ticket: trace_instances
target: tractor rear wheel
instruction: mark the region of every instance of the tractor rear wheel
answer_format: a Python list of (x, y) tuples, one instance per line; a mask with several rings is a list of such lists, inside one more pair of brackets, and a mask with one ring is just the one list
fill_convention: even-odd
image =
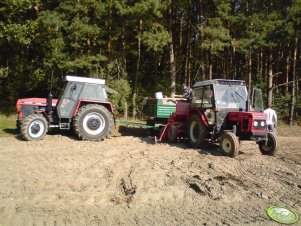
[(20, 126), (20, 131), (22, 136), (24, 140), (29, 141), (35, 141), (40, 140), (44, 138), (48, 130), (48, 123), (46, 119), (43, 115), (39, 114), (33, 114), (23, 118), (22, 122)]
[(239, 141), (237, 137), (234, 133), (230, 132), (224, 132), (221, 136), (219, 140), (220, 142), (220, 146), (222, 150), (225, 155), (230, 157), (234, 157), (238, 154), (239, 146)]
[(200, 116), (196, 114), (193, 114), (190, 118), (188, 123), (188, 127), (189, 145), (193, 148), (207, 148), (209, 144), (209, 143), (207, 140), (208, 136), (206, 127), (202, 121)]
[(265, 155), (269, 155), (274, 156), (276, 152), (277, 148), (277, 141), (275, 135), (272, 133), (267, 133), (267, 141), (262, 141), (258, 142), (259, 148), (262, 154)]
[(113, 117), (111, 113), (108, 109), (103, 106), (95, 104), (89, 104), (85, 105), (79, 109), (73, 121), (73, 128), (75, 132), (79, 139), (85, 140), (98, 141), (102, 140), (110, 134), (113, 124)]

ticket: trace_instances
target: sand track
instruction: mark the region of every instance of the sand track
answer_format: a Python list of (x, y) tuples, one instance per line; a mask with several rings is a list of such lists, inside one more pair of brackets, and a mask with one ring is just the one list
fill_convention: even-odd
[(0, 225), (73, 225), (246, 225), (276, 225), (267, 218), (265, 211), (269, 205), (274, 204), (289, 206), (301, 214), (301, 150), (299, 137), (279, 137), (280, 148), (276, 157), (262, 156), (254, 143), (247, 142), (240, 145), (240, 153), (236, 159), (221, 156), (216, 149), (199, 151), (188, 148), (186, 143), (153, 145), (150, 137), (116, 136), (101, 142), (78, 141), (72, 137), (56, 135), (48, 135), (42, 142), (25, 142), (13, 137), (0, 138)]

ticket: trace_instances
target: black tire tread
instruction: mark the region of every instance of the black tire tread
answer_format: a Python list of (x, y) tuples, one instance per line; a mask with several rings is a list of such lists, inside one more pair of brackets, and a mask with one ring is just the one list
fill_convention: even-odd
[(236, 157), (238, 155), (239, 149), (239, 141), (237, 137), (234, 133), (230, 132), (224, 132), (221, 136), (219, 140), (220, 140), (220, 146), (222, 142), (222, 140), (223, 140), (225, 136), (229, 136), (232, 140), (234, 143), (234, 148), (233, 152), (229, 154), (223, 151), (222, 146), (221, 148), (223, 152), (226, 156), (232, 157)]
[[(105, 137), (106, 138), (107, 138), (112, 134), (112, 130), (114, 122), (112, 113), (105, 107), (103, 105), (95, 104), (88, 104), (83, 106), (78, 110), (78, 111), (76, 115), (73, 120), (73, 129), (77, 137), (81, 140), (85, 140), (90, 141), (88, 140), (95, 141), (103, 141)], [(79, 125), (78, 120), (79, 122), (81, 115), (87, 110), (91, 108), (96, 108), (100, 109), (106, 113), (109, 119), (109, 125), (107, 133), (105, 136), (98, 139), (89, 139), (84, 137), (81, 133), (79, 129)]]
[[(190, 117), (188, 125), (188, 131), (189, 143), (190, 147), (195, 148), (208, 148), (209, 144), (210, 143), (206, 140), (208, 137), (208, 135), (206, 135), (207, 131), (206, 128), (199, 115), (195, 114), (194, 114)], [(199, 125), (201, 131), (202, 129), (203, 131), (203, 137), (199, 137), (199, 139), (198, 143), (193, 143), (190, 139), (190, 127), (193, 119), (194, 117)]]
[(277, 141), (276, 136), (272, 133), (268, 133), (268, 137), (269, 136), (271, 137), (275, 147), (274, 148), (271, 152), (267, 152), (263, 149), (262, 144), (260, 141), (258, 144), (259, 148), (261, 152), (263, 155), (267, 155), (274, 156), (276, 154), (277, 150)]
[[(20, 124), (20, 132), (23, 139), (27, 141), (31, 141), (42, 140), (45, 136), (48, 131), (48, 123), (46, 119), (43, 115), (39, 114), (31, 114), (33, 115), (29, 115), (23, 118)], [(28, 127), (33, 120), (37, 120), (38, 119), (44, 122), (45, 126), (45, 131), (43, 135), (42, 135), (40, 139), (33, 139), (29, 136), (28, 131)]]

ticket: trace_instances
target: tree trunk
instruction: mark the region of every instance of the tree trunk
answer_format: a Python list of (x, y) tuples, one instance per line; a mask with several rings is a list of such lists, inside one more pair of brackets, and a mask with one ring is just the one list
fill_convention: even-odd
[(234, 45), (233, 47), (233, 52), (232, 50), (233, 56), (233, 61), (234, 61), (233, 65), (234, 69), (233, 67), (233, 72), (232, 79), (237, 79), (237, 68), (236, 70), (237, 66), (236, 63), (237, 65), (236, 58), (236, 49)]
[(209, 80), (212, 80), (213, 76), (211, 75), (213, 74), (212, 71), (212, 56), (210, 52), (208, 52), (208, 61), (209, 67), (208, 65), (209, 73)]
[[(198, 15), (197, 19), (198, 21), (200, 35), (199, 37), (200, 43), (199, 45), (200, 47), (203, 42), (203, 37), (202, 35), (204, 26), (203, 25), (203, 4), (202, 0), (199, 0), (198, 3), (197, 11)], [(203, 48), (199, 48), (201, 49), (197, 50), (199, 62), (200, 66), (199, 65), (200, 73), (200, 77), (199, 75), (196, 79), (206, 80), (205, 79), (205, 72), (204, 74), (205, 60), (204, 52)]]
[(187, 85), (188, 81), (188, 72), (189, 68), (188, 70), (189, 66), (189, 52), (190, 44), (189, 46), (190, 38), (190, 25), (188, 20), (187, 38), (186, 36), (186, 47), (185, 62), (185, 82)]
[(251, 49), (247, 57), (247, 61), (248, 75), (248, 93), (251, 94), (252, 77), (252, 52)]
[(296, 99), (296, 78), (297, 80), (296, 72), (297, 58), (298, 42), (298, 38), (295, 38), (295, 44), (293, 56), (292, 74), (292, 80), (291, 95), (291, 99), (289, 115), (289, 125), (291, 126), (293, 125), (294, 115)]
[(285, 89), (286, 95), (289, 91), (289, 80), (290, 64), (290, 46), (288, 42), (287, 48), (286, 63), (286, 72), (285, 83), (288, 83), (285, 85)]
[(140, 67), (141, 49), (141, 35), (143, 22), (140, 18), (139, 24), (139, 28), (138, 43), (138, 54), (137, 59), (136, 72), (135, 76), (133, 98), (132, 102), (133, 106), (132, 117), (135, 118), (136, 116), (136, 106), (137, 90), (138, 80), (140, 72)]
[(270, 108), (272, 107), (273, 95), (273, 66), (272, 68), (273, 62), (272, 49), (269, 49), (268, 62), (268, 66), (267, 64), (268, 70), (268, 78), (267, 95), (267, 104), (268, 108)]
[(128, 118), (128, 104), (126, 99), (124, 99), (124, 117), (123, 115), (124, 119), (126, 119)]
[(191, 86), (191, 79), (192, 65), (191, 61), (192, 55), (192, 48), (191, 44), (193, 43), (189, 42), (189, 55), (188, 70), (188, 76), (187, 85), (190, 86)]
[(110, 57), (112, 50), (112, 40), (111, 36), (112, 26), (112, 6), (111, 4), (109, 11), (109, 30), (108, 34), (109, 32), (108, 42), (107, 46), (108, 54)]
[(263, 75), (263, 52), (261, 47), (260, 49), (260, 56), (259, 69), (259, 73), (260, 79)]
[(168, 11), (168, 25), (169, 41), (168, 45), (169, 51), (169, 55), (170, 73), (170, 96), (173, 97), (175, 96), (176, 88), (176, 68), (174, 52), (173, 39), (173, 33), (172, 28), (173, 22), (172, 3), (172, 1), (168, 2), (170, 3)]

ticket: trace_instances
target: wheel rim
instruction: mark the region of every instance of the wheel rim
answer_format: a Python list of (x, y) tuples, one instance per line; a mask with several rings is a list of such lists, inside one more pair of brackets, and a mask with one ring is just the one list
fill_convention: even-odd
[(226, 153), (230, 153), (232, 150), (233, 149), (232, 144), (229, 138), (224, 138), (222, 142), (222, 148)]
[(104, 130), (105, 126), (105, 120), (103, 116), (101, 114), (93, 112), (86, 115), (83, 120), (83, 127), (86, 132), (92, 135), (96, 135), (100, 133)]
[(197, 143), (197, 139), (199, 134), (199, 129), (197, 125), (197, 122), (195, 121), (191, 123), (190, 130), (190, 135), (191, 141), (195, 143), (196, 141)]
[(28, 132), (30, 136), (30, 137), (35, 138), (39, 138), (43, 133), (45, 129), (45, 126), (43, 122), (39, 120), (35, 120), (31, 122), (28, 128)]

